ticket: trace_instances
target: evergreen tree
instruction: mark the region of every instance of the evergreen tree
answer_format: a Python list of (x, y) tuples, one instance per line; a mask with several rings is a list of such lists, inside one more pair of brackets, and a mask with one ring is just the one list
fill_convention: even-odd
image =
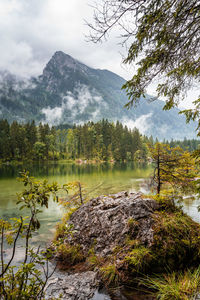
[(175, 191), (180, 190), (183, 192), (194, 190), (195, 183), (195, 179), (197, 175), (197, 170), (195, 166), (195, 161), (192, 157), (189, 152), (184, 151), (179, 147), (173, 148), (168, 145), (160, 143), (156, 143), (154, 147), (149, 148), (152, 161), (154, 168), (153, 181), (156, 187), (157, 194), (160, 194), (161, 189), (163, 185), (170, 185)]
[(10, 128), (9, 124), (7, 120), (0, 120), (0, 158), (7, 159), (9, 159), (11, 156), (11, 152), (10, 135)]

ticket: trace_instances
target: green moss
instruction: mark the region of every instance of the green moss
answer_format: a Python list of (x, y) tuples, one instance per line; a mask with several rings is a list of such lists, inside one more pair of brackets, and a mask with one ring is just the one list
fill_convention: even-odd
[(128, 264), (128, 266), (133, 270), (131, 271), (136, 271), (138, 272), (143, 270), (145, 266), (145, 265), (149, 264), (152, 259), (152, 257), (151, 250), (146, 248), (142, 246), (141, 247), (133, 249), (126, 257), (125, 255), (125, 260)]
[(112, 250), (112, 255), (116, 256), (117, 255), (124, 251), (124, 247), (123, 249), (122, 245), (119, 245), (115, 246)]
[(139, 224), (140, 223), (133, 218), (131, 216), (128, 220), (127, 224), (128, 228), (128, 232), (130, 236), (135, 235), (136, 235), (137, 232), (139, 228), (138, 226)]
[[(175, 196), (173, 190), (168, 189), (166, 190), (162, 190), (161, 194), (152, 195), (148, 196), (153, 199), (157, 202), (158, 202), (159, 206), (159, 211), (170, 212), (168, 213), (182, 212), (181, 207), (178, 207), (175, 203), (174, 198), (175, 200)], [(176, 195), (176, 200), (180, 200), (181, 202), (182, 196), (180, 195)]]
[(94, 245), (88, 252), (87, 262), (92, 269), (96, 269), (98, 267), (102, 266), (105, 261), (105, 259), (95, 254)]
[(105, 260), (101, 257), (97, 255), (93, 254), (95, 255), (90, 255), (87, 259), (87, 261), (89, 265), (93, 270), (100, 267), (101, 266), (102, 266)]
[(106, 285), (117, 285), (119, 282), (119, 273), (115, 265), (116, 264), (108, 264), (104, 265), (104, 266), (100, 268), (100, 273), (102, 278)]
[(53, 239), (54, 241), (59, 239), (63, 237), (65, 232), (65, 228), (66, 224), (61, 222), (60, 224), (59, 222), (56, 226), (56, 231), (54, 235), (54, 239)]
[(156, 257), (156, 262), (157, 266), (167, 266), (174, 270), (177, 266), (180, 268), (184, 268), (192, 264), (200, 262), (200, 226), (196, 223), (189, 217), (182, 212), (171, 213), (163, 211), (164, 212), (158, 212), (154, 214), (154, 243), (151, 249)]
[(141, 246), (140, 245), (140, 241), (136, 239), (130, 239), (132, 238), (128, 235), (125, 240), (125, 246), (126, 244), (129, 248), (133, 248)]
[(71, 228), (68, 227), (71, 227), (67, 225), (67, 221), (69, 220), (71, 216), (77, 209), (78, 208), (72, 208), (68, 210), (68, 212), (63, 215), (61, 222), (56, 225), (56, 231), (54, 237), (54, 241), (59, 240), (61, 238), (62, 238), (68, 234), (72, 233), (72, 232)]
[(76, 207), (72, 207), (74, 208), (70, 208), (67, 212), (67, 214), (66, 212), (62, 218), (62, 222), (65, 223), (69, 220), (71, 216), (78, 208)]
[(56, 252), (57, 252), (60, 259), (61, 260), (65, 262), (66, 264), (73, 265), (77, 263), (81, 262), (85, 260), (85, 256), (83, 254), (82, 249), (80, 245), (71, 245), (63, 243), (58, 246), (57, 245)]
[(128, 225), (129, 229), (131, 229), (137, 225), (138, 225), (138, 223), (134, 218), (130, 217), (128, 221)]

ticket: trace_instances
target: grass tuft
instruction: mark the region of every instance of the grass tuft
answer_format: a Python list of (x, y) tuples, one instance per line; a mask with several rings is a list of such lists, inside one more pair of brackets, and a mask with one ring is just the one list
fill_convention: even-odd
[(107, 264), (100, 268), (100, 273), (102, 278), (106, 285), (118, 285), (119, 281), (119, 274), (115, 265), (116, 264)]
[(85, 257), (82, 252), (81, 246), (79, 245), (72, 245), (64, 244), (64, 243), (57, 246), (56, 251), (58, 254), (60, 259), (66, 263), (70, 265), (73, 265), (78, 263), (84, 261)]
[(70, 234), (69, 227), (67, 224), (67, 223), (71, 216), (77, 209), (76, 207), (69, 209), (68, 212), (63, 215), (61, 222), (59, 222), (56, 226), (56, 230), (53, 241), (60, 240), (58, 239), (62, 238), (68, 234)]
[(150, 277), (141, 280), (142, 285), (144, 285), (149, 289), (156, 291), (156, 293), (157, 299), (164, 300), (187, 300), (196, 299), (196, 298), (199, 293), (200, 283), (200, 267), (193, 271), (189, 270), (184, 272), (185, 273), (177, 273), (173, 272), (172, 274), (163, 275), (163, 277), (159, 277), (151, 278)]
[(133, 269), (133, 271), (142, 271), (143, 267), (148, 264), (152, 257), (151, 250), (146, 248), (142, 246), (141, 247), (133, 249), (125, 258), (125, 261), (129, 264), (127, 265)]

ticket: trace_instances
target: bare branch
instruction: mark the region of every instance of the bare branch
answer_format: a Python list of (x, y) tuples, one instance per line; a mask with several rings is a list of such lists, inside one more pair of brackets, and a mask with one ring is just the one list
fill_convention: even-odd
[(23, 220), (21, 216), (20, 219), (21, 217), (21, 222), (16, 235), (13, 245), (13, 249), (11, 258), (10, 259), (4, 270), (0, 275), (0, 277), (3, 277), (4, 273), (5, 274), (13, 260), (15, 255), (16, 248), (16, 244), (19, 237), (19, 235), (21, 231), (23, 224)]

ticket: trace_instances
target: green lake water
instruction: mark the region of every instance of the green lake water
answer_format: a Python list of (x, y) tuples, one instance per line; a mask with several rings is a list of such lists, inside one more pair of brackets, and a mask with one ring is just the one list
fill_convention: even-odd
[[(40, 180), (46, 179), (50, 182), (56, 181), (61, 184), (79, 180), (83, 185), (88, 194), (87, 197), (90, 198), (103, 194), (109, 194), (118, 192), (124, 190), (128, 190), (137, 191), (145, 189), (144, 183), (144, 179), (149, 177), (151, 173), (151, 166), (138, 166), (131, 163), (129, 164), (105, 164), (95, 165), (83, 164), (81, 165), (57, 163), (57, 164), (22, 165), (18, 166), (4, 165), (0, 166), (0, 217), (6, 218), (19, 216), (22, 212), (17, 210), (16, 204), (17, 200), (16, 193), (21, 191), (23, 187), (22, 183), (19, 182), (15, 179), (19, 176), (19, 172), (25, 169), (29, 171), (31, 176), (33, 176)], [(50, 201), (49, 209), (43, 209), (43, 213), (40, 215), (41, 227), (40, 231), (33, 237), (33, 243), (38, 243), (43, 244), (52, 239), (54, 229), (56, 224), (60, 219), (63, 213), (63, 211), (57, 203)]]
[[(19, 176), (19, 172), (25, 170), (29, 170), (31, 176), (33, 176), (40, 180), (46, 179), (50, 182), (56, 181), (61, 184), (79, 180), (82, 183), (87, 193), (88, 198), (104, 194), (110, 194), (125, 190), (138, 191), (146, 192), (145, 179), (148, 179), (152, 173), (152, 168), (148, 165), (137, 165), (132, 163), (126, 164), (104, 164), (94, 165), (84, 164), (80, 165), (64, 163), (58, 163), (56, 164), (18, 165), (20, 166), (2, 165), (0, 167), (0, 217), (6, 218), (19, 216), (22, 212), (17, 210), (16, 204), (17, 200), (16, 193), (21, 191), (23, 187), (22, 183), (19, 182), (15, 179)], [(42, 225), (40, 230), (34, 238), (34, 242), (47, 243), (45, 242), (51, 240), (56, 223), (59, 221), (63, 213), (63, 211), (57, 203), (50, 201), (49, 209), (43, 209), (43, 213), (40, 216), (41, 223)], [(200, 222), (200, 214), (197, 210), (197, 206), (200, 204), (198, 199), (192, 201), (189, 197), (184, 203), (184, 209), (192, 218), (198, 222)]]

